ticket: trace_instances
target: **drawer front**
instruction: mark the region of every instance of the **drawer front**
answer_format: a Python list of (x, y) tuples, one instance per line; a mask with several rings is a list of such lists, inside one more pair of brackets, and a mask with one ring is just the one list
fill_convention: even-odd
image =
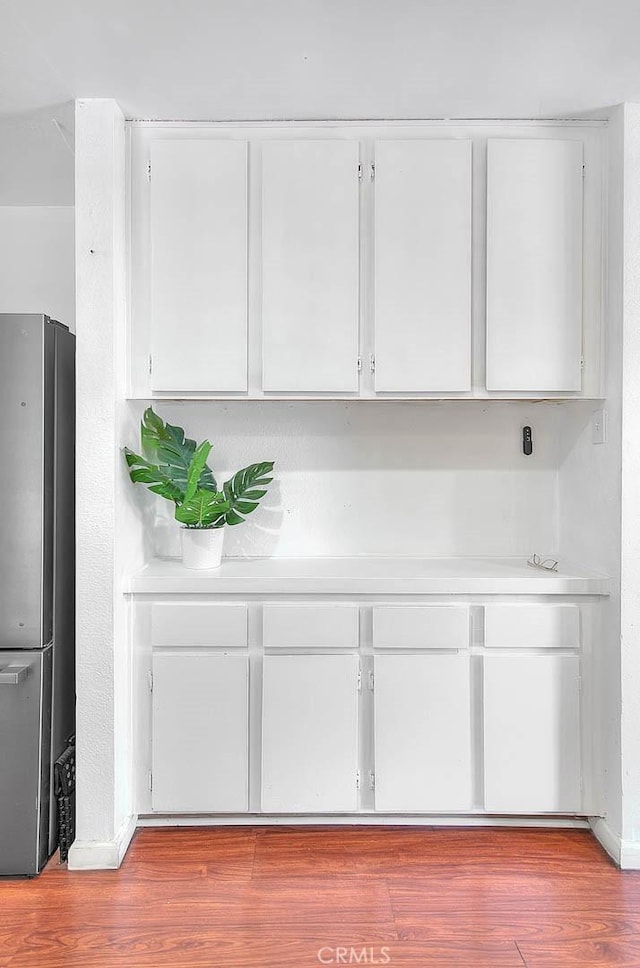
[(340, 648), (357, 649), (359, 644), (359, 609), (357, 605), (328, 604), (310, 605), (269, 604), (264, 606), (263, 615), (263, 643), (265, 648)]
[(157, 647), (208, 647), (247, 648), (247, 606), (243, 604), (185, 603), (160, 603), (152, 605), (152, 646)]
[(580, 611), (578, 605), (539, 605), (516, 604), (512, 605), (485, 605), (485, 646), (489, 648), (558, 648), (575, 649), (580, 647)]
[(392, 648), (407, 649), (466, 649), (469, 644), (469, 611), (467, 606), (385, 606), (373, 607), (373, 642), (374, 648), (388, 649)]

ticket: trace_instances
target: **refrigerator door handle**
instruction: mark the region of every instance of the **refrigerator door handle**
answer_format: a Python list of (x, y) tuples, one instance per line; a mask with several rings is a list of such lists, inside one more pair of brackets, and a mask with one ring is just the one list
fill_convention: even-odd
[(22, 682), (27, 676), (29, 672), (29, 666), (21, 665), (13, 663), (15, 664), (10, 664), (0, 669), (0, 684), (16, 685)]

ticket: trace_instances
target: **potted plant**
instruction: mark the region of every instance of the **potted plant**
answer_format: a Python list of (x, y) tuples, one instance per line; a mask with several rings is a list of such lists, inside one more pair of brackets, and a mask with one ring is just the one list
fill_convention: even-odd
[(184, 429), (165, 422), (149, 407), (141, 420), (141, 447), (144, 457), (125, 447), (124, 452), (131, 480), (146, 485), (151, 491), (175, 504), (175, 518), (181, 525), (183, 564), (189, 568), (214, 568), (220, 565), (225, 528), (243, 523), (246, 516), (253, 511), (266, 492), (274, 462), (264, 462), (253, 464), (240, 470), (219, 489), (207, 462), (213, 445), (207, 439), (197, 446), (195, 441), (185, 437)]

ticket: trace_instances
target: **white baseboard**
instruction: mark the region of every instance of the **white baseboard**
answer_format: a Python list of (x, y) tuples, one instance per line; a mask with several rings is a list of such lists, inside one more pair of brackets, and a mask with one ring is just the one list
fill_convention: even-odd
[(106, 870), (119, 868), (128, 848), (136, 828), (138, 819), (136, 816), (131, 816), (124, 822), (113, 841), (74, 841), (69, 850), (69, 859), (68, 866), (70, 870)]
[(594, 817), (589, 820), (594, 835), (609, 855), (622, 870), (640, 870), (640, 842), (636, 841), (623, 840), (619, 835), (615, 833), (604, 818)]
[(247, 813), (240, 815), (167, 815), (139, 815), (137, 826), (309, 826), (356, 825), (387, 826), (415, 826), (482, 827), (486, 826), (511, 827), (574, 828), (589, 829), (589, 822), (584, 818), (556, 816), (493, 816), (484, 814), (472, 815), (382, 815), (378, 814), (316, 815), (272, 815)]

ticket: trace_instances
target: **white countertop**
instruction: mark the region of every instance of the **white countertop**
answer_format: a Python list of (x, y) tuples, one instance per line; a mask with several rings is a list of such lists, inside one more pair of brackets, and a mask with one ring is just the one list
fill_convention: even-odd
[(554, 572), (532, 567), (522, 558), (391, 558), (365, 556), (346, 558), (271, 558), (225, 559), (218, 569), (201, 571), (185, 569), (179, 559), (156, 559), (126, 579), (124, 590), (126, 594), (300, 594), (372, 594), (443, 595), (460, 594), (609, 595), (609, 582), (606, 577), (572, 566)]

